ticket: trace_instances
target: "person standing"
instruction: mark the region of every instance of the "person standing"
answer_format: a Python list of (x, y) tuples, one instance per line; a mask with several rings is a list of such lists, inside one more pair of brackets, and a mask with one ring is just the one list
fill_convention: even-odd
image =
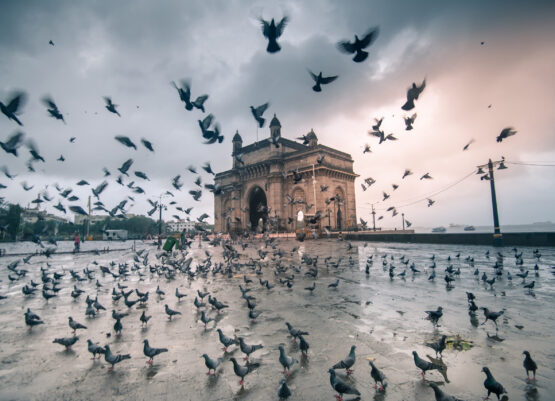
[(79, 252), (80, 248), (80, 238), (78, 233), (76, 233), (74, 241), (74, 252)]

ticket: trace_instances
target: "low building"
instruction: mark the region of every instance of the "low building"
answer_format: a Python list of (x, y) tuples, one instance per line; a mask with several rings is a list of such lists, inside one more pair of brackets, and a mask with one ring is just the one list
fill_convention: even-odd
[(82, 225), (84, 223), (88, 220), (90, 221), (90, 224), (94, 224), (98, 222), (103, 222), (105, 219), (109, 217), (109, 215), (88, 215), (88, 216), (76, 214), (74, 218), (74, 224), (78, 225)]
[(46, 211), (42, 211), (38, 209), (23, 208), (21, 216), (23, 223), (35, 224), (38, 220), (49, 221), (54, 221), (62, 223), (67, 223), (69, 219), (47, 213)]
[(196, 225), (201, 224), (194, 221), (190, 221), (180, 220), (176, 221), (166, 222), (167, 231), (175, 233), (176, 232), (183, 232), (184, 229), (186, 232), (195, 231), (196, 229)]

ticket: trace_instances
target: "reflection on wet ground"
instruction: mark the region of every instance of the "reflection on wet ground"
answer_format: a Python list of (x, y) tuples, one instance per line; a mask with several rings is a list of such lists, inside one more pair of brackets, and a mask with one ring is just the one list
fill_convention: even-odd
[[(265, 248), (264, 242), (250, 243), (246, 249), (233, 245), (241, 256), (235, 260), (233, 274), (212, 273), (223, 263), (222, 247), (195, 243), (186, 256), (176, 252), (171, 259), (159, 260), (155, 246), (137, 242), (137, 251), (145, 250), (140, 258), (131, 250), (94, 254), (34, 256), (25, 264), (20, 256), (0, 258), (0, 295), (9, 297), (0, 301), (0, 400), (23, 400), (98, 399), (275, 400), (282, 375), (278, 347), (283, 344), (286, 354), (298, 360), (287, 379), (293, 400), (334, 400), (334, 393), (330, 385), (328, 368), (346, 357), (352, 344), (356, 346), (356, 362), (351, 375), (337, 369), (337, 377), (360, 390), (362, 400), (434, 400), (429, 381), (437, 383), (447, 393), (468, 400), (485, 396), (483, 366), (488, 366), (497, 380), (508, 390), (510, 400), (550, 400), (555, 392), (555, 346), (554, 283), (555, 250), (547, 248), (538, 250), (542, 257), (536, 258), (532, 248), (518, 248), (523, 253), (521, 266), (512, 249), (469, 246), (390, 244), (353, 242), (351, 249), (345, 241), (325, 240), (298, 242), (282, 239)], [(229, 359), (234, 356), (242, 366), (244, 355), (236, 344), (224, 352), (218, 337), (218, 327), (228, 337), (243, 337), (247, 344), (263, 344), (249, 359), (260, 366), (246, 376), (243, 389)], [(425, 345), (446, 334), (449, 340), (440, 362), (448, 367), (448, 376), (431, 370), (423, 381), (413, 361), (412, 350), (424, 359), (435, 358), (435, 351)], [(92, 361), (87, 348), (87, 339), (109, 346), (114, 354), (131, 354), (131, 359), (120, 362), (111, 373), (103, 357)], [(42, 287), (42, 268), (50, 278), (60, 273), (57, 296), (46, 301), (38, 290), (35, 295), (24, 296), (21, 289), (32, 281)], [(205, 291), (228, 307), (217, 313), (213, 308), (201, 307), (212, 320), (205, 327), (193, 302), (198, 290)], [(55, 338), (72, 336), (68, 316), (89, 327), (78, 331), (79, 339), (70, 351), (52, 342)], [(285, 322), (310, 334), (303, 337), (309, 344), (308, 358), (302, 358), (298, 342), (292, 343)], [(370, 357), (387, 378), (388, 385), (385, 393), (374, 390), (368, 361)], [(135, 289), (149, 293), (148, 300), (128, 308), (123, 297), (114, 302), (111, 291), (133, 290), (130, 301), (138, 299)], [(522, 351), (528, 350), (539, 366), (536, 382), (526, 383)], [(469, 313), (466, 292), (474, 293), (476, 306), (504, 312), (495, 322), (486, 320), (482, 309)], [(143, 339), (148, 339), (151, 346), (170, 350), (155, 357), (152, 367), (143, 353)], [(92, 318), (85, 317), (87, 295), (107, 308)], [(202, 354), (223, 359), (215, 376), (208, 376)], [(28, 307), (45, 322), (28, 331), (23, 315)], [(260, 316), (252, 321), (239, 285), (252, 297)], [(121, 319), (122, 334), (115, 334), (112, 310), (130, 313)], [(2, 245), (10, 252), (34, 251), (35, 244)], [(426, 312), (444, 307), (436, 328), (426, 317)], [(529, 271), (524, 283), (536, 282), (532, 291), (522, 287), (521, 268)], [(496, 252), (503, 253), (503, 269), (498, 277), (493, 266), (501, 261)], [(181, 313), (169, 320), (164, 311), (164, 305)], [(139, 318), (143, 312), (152, 317), (144, 328)], [(75, 299), (71, 295), (74, 285), (85, 292)], [(86, 245), (103, 249), (107, 244), (90, 242)], [(446, 286), (446, 269), (455, 280)], [(191, 256), (190, 273), (182, 262)], [(317, 257), (316, 266), (308, 266), (306, 260)], [(101, 271), (101, 266), (109, 268), (117, 277)], [(206, 274), (195, 274), (199, 265), (206, 269)], [(174, 292), (188, 295), (179, 301)], [(268, 279), (270, 290), (259, 282)], [(269, 252), (261, 261), (259, 251)], [(314, 291), (304, 289), (316, 283)], [(155, 293), (158, 286), (166, 295)], [(434, 269), (437, 277), (428, 279)], [(120, 248), (131, 248), (130, 241)], [(78, 272), (78, 280), (69, 271)]]

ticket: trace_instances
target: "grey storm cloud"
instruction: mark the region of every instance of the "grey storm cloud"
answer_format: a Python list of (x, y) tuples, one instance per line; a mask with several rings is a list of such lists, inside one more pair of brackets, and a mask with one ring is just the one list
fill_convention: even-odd
[[(130, 157), (135, 161), (130, 171), (145, 171), (151, 182), (132, 178), (147, 191), (147, 195), (131, 194), (136, 200), (130, 212), (143, 213), (150, 208), (145, 198), (155, 198), (168, 189), (175, 193), (178, 206), (195, 206), (195, 212), (213, 214), (212, 194), (205, 190), (201, 202), (194, 202), (188, 193), (196, 177), (185, 169), (195, 164), (205, 183), (213, 181), (199, 167), (209, 160), (215, 172), (231, 168), (231, 138), (237, 129), (247, 144), (255, 140), (257, 131), (248, 106), (270, 102), (267, 119), (276, 113), (283, 126), (282, 135), (292, 139), (314, 129), (322, 143), (352, 153), (357, 173), (378, 179), (372, 189), (362, 193), (357, 182), (358, 215), (367, 217), (368, 203), (380, 198), (406, 167), (418, 173), (430, 170), (435, 179), (426, 188), (405, 180), (392, 198), (392, 203), (443, 188), (488, 158), (504, 156), (516, 160), (555, 159), (554, 118), (545, 104), (554, 104), (554, 95), (545, 88), (553, 85), (554, 49), (549, 41), (555, 6), (549, 2), (491, 1), (450, 2), (324, 1), (152, 1), (114, 2), (33, 1), (4, 3), (0, 20), (0, 98), (3, 102), (16, 89), (30, 94), (21, 116), (25, 136), (33, 138), (47, 163), (35, 164), (37, 173), (26, 173), (27, 150), (18, 158), (3, 153), (0, 163), (19, 175), (14, 182), (0, 176), (0, 182), (9, 186), (0, 193), (8, 201), (28, 203), (36, 196), (37, 190), (56, 183), (74, 188), (84, 203), (91, 190), (74, 186), (82, 178), (97, 186), (103, 180), (102, 167), (112, 171), (111, 181), (102, 198), (109, 207), (129, 194), (114, 182), (117, 167)], [(447, 194), (433, 211), (417, 205), (407, 211), (427, 216), (412, 222), (432, 225), (462, 216), (476, 216), (475, 224), (489, 222), (489, 214), (472, 212), (482, 205), (483, 187), (474, 180), (456, 196)], [(205, 116), (198, 110), (186, 111), (170, 81), (191, 80), (193, 97), (209, 94), (205, 107), (221, 126), (225, 139), (222, 144), (203, 145), (197, 121)], [(379, 37), (369, 49), (369, 59), (359, 65), (337, 50), (336, 42), (362, 35), (372, 26), (379, 26)], [(291, 20), (280, 40), (282, 51), (273, 55), (267, 54), (258, 17), (279, 19), (286, 14)], [(415, 131), (405, 133), (401, 107), (409, 84), (426, 78), (428, 85), (416, 109)], [(516, 200), (519, 190), (499, 191), (510, 199), (504, 213), (513, 223), (539, 219), (542, 214), (519, 210)], [(546, 185), (547, 171), (514, 170), (512, 185), (528, 185), (533, 192)], [(385, 116), (383, 128), (401, 138), (395, 143), (380, 144), (367, 134), (374, 117)], [(340, 77), (315, 94), (308, 70)], [(40, 98), (52, 96), (68, 124), (50, 118)], [(553, 200), (555, 189), (548, 179), (547, 188), (532, 201), (537, 211)], [(514, 125), (520, 133), (499, 145), (492, 140), (504, 126)], [(15, 132), (18, 126), (0, 116), (0, 141)], [(110, 96), (118, 106), (121, 119), (105, 110), (103, 96)], [(128, 136), (139, 148), (130, 150), (114, 140), (114, 135)], [(171, 187), (171, 179), (180, 173), (185, 184), (180, 193)], [(139, 143), (143, 137), (152, 142), (156, 153), (151, 153)], [(35, 189), (25, 193), (18, 181), (36, 185)], [(460, 152), (470, 138), (477, 139), (468, 152)], [(365, 142), (371, 145), (373, 154), (361, 155)], [(258, 131), (259, 139), (269, 136), (267, 125)], [(61, 154), (67, 160), (63, 163), (55, 161)]]

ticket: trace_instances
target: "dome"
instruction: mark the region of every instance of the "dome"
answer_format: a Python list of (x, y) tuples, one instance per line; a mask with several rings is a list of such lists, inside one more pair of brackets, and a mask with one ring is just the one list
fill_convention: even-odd
[(275, 113), (271, 121), (269, 126), (272, 127), (281, 127), (280, 121), (277, 118)]
[(232, 142), (242, 142), (242, 139), (237, 130), (232, 140)]

